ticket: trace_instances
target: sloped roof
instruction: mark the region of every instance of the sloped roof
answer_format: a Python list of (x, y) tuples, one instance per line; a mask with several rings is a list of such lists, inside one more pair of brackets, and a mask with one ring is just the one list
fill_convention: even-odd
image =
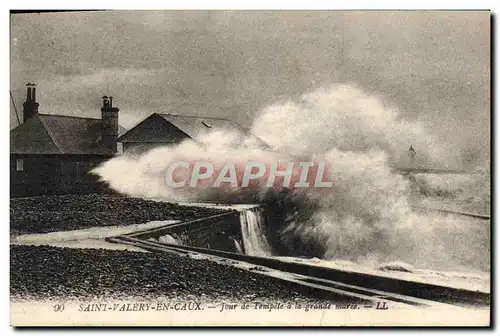
[[(251, 134), (249, 130), (241, 126), (237, 123), (229, 119), (210, 117), (186, 116), (167, 114), (162, 114), (154, 113), (119, 138), (118, 141), (125, 142), (136, 142), (141, 140), (142, 136), (137, 131), (147, 119), (148, 122), (153, 118), (158, 117), (168, 122), (188, 137), (197, 140), (201, 137), (213, 131), (238, 132), (236, 133), (247, 135), (256, 139), (260, 145), (268, 146), (264, 141)], [(164, 134), (157, 133), (154, 139), (148, 139), (148, 142), (162, 142), (164, 139)], [(152, 136), (148, 134), (148, 137)]]
[(231, 120), (221, 118), (205, 117), (196, 117), (165, 114), (158, 114), (163, 118), (174, 125), (190, 137), (196, 139), (212, 131), (235, 131), (242, 134), (248, 133), (248, 130), (242, 127), (235, 122)]
[[(100, 145), (101, 123), (101, 119), (88, 118), (68, 116), (41, 114), (36, 114), (25, 122), (21, 124), (10, 132), (10, 152), (13, 154), (83, 154), (114, 155)], [(126, 130), (120, 126), (119, 133), (125, 134)]]

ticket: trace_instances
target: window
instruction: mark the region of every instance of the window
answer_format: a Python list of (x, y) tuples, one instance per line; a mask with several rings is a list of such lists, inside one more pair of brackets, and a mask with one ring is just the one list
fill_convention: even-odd
[(17, 159), (16, 162), (16, 170), (19, 171), (24, 171), (24, 160), (22, 159)]

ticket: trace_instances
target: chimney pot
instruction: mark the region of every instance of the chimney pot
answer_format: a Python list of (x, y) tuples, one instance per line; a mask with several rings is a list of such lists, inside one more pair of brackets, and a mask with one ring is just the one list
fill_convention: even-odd
[(26, 100), (23, 104), (23, 121), (27, 120), (33, 116), (38, 113), (38, 109), (39, 105), (36, 101), (36, 87), (35, 83), (29, 83), (29, 82), (26, 84), (27, 88), (27, 95)]
[(115, 107), (112, 107), (112, 96), (103, 96), (103, 105), (101, 109), (101, 124), (102, 140), (102, 144), (105, 148), (109, 150), (111, 154), (116, 154), (117, 148), (117, 144), (116, 140), (118, 136), (118, 116), (119, 108)]

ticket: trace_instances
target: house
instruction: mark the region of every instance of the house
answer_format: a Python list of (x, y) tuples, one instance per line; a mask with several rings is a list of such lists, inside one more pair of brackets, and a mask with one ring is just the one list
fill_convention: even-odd
[(101, 111), (101, 119), (47, 114), (38, 113), (39, 104), (36, 100), (36, 86), (32, 84), (27, 84), (27, 98), (23, 105), (23, 123), (10, 131), (10, 183), (11, 197), (26, 196), (45, 194), (78, 193), (98, 192), (107, 188), (97, 181), (97, 177), (88, 172), (95, 167), (116, 155), (118, 151), (117, 136), (126, 130), (118, 125), (119, 108), (113, 106), (112, 97), (104, 96)]
[(186, 116), (154, 113), (142, 121), (117, 139), (122, 144), (124, 153), (134, 155), (139, 155), (147, 151), (157, 147), (166, 146), (179, 143), (187, 139), (192, 139), (198, 142), (203, 136), (215, 131), (226, 132), (235, 132), (235, 134), (242, 135), (247, 140), (253, 141), (258, 145), (262, 147), (268, 146), (259, 138), (251, 134), (249, 130), (239, 125), (235, 122), (229, 119), (210, 117)]

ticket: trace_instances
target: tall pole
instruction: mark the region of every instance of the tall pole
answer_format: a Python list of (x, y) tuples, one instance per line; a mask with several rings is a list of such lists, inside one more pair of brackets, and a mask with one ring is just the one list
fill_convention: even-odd
[(18, 114), (18, 113), (13, 97), (12, 92), (13, 91), (9, 90), (10, 96), (15, 112), (18, 123), (21, 124), (20, 118)]

